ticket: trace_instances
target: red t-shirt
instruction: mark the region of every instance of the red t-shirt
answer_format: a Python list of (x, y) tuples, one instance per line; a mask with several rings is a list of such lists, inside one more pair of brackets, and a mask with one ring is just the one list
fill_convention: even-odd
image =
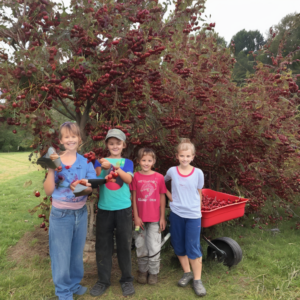
[(131, 190), (136, 190), (136, 200), (138, 212), (139, 217), (141, 218), (143, 222), (158, 222), (160, 219), (160, 194), (166, 194), (166, 187), (164, 179), (164, 176), (156, 172), (151, 175), (144, 175), (136, 172), (130, 186)]

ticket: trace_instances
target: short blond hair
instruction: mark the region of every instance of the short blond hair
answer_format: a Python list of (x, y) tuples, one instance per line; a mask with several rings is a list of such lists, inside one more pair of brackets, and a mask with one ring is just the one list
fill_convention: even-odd
[(176, 148), (177, 153), (181, 152), (179, 151), (184, 151), (191, 150), (193, 156), (194, 154), (195, 156), (195, 152), (196, 152), (194, 144), (189, 140), (191, 139), (186, 138), (182, 138), (180, 142)]
[(140, 161), (143, 157), (144, 156), (148, 155), (152, 157), (154, 161), (155, 160), (156, 162), (156, 156), (154, 152), (151, 148), (141, 148), (138, 152), (138, 161)]

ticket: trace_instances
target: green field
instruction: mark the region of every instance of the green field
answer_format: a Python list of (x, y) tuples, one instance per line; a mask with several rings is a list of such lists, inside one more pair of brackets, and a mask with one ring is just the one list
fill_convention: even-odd
[[(54, 288), (51, 276), (50, 261), (47, 251), (47, 232), (35, 227), (40, 223), (36, 215), (32, 215), (27, 211), (39, 203), (44, 194), (42, 184), (44, 172), (28, 162), (28, 153), (0, 153), (0, 160), (0, 251), (0, 299), (20, 299), (25, 300), (48, 299), (54, 296)], [(216, 262), (204, 261), (203, 268), (203, 282), (207, 290), (207, 295), (204, 299), (264, 299), (300, 299), (300, 262), (299, 258), (300, 232), (291, 228), (299, 219), (294, 218), (276, 225), (262, 225), (265, 230), (251, 228), (254, 216), (240, 218), (239, 223), (231, 221), (216, 226), (207, 234), (213, 237), (227, 236), (232, 238), (239, 243), (243, 251), (243, 258), (240, 264), (230, 269)], [(171, 249), (167, 249), (162, 253), (161, 268), (158, 286), (141, 285), (135, 282), (136, 294), (130, 299), (197, 299), (190, 285), (185, 288), (177, 287), (176, 282), (183, 275)], [(118, 279), (120, 274), (114, 257), (114, 269), (112, 273), (112, 285), (102, 299), (123, 299)], [(95, 264), (86, 264), (86, 271), (83, 284), (90, 288), (97, 280)], [(136, 277), (136, 259), (133, 251), (133, 270)], [(274, 234), (268, 230), (277, 226), (281, 232)], [(73, 299), (95, 299), (87, 294)], [(38, 190), (42, 193), (40, 199), (34, 196), (34, 190)], [(28, 188), (23, 187), (24, 183), (29, 180), (33, 182)], [(284, 210), (278, 212), (284, 217)], [(203, 242), (204, 252), (206, 254), (206, 246)], [(300, 215), (299, 208), (296, 212)]]

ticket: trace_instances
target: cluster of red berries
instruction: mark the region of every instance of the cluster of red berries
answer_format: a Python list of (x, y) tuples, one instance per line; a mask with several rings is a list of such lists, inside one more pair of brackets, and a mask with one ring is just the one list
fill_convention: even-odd
[(205, 212), (214, 210), (220, 208), (225, 207), (232, 204), (240, 203), (245, 201), (245, 199), (241, 198), (236, 198), (235, 200), (229, 199), (218, 199), (215, 197), (211, 197), (204, 195), (203, 194), (202, 200), (202, 204), (201, 211)]
[(112, 170), (108, 176), (107, 175), (108, 180), (110, 180), (114, 178), (114, 179), (118, 177), (119, 175), (119, 174), (113, 171)]
[(84, 156), (84, 157), (88, 159), (87, 162), (88, 163), (92, 162), (94, 165), (96, 158), (96, 156), (94, 152), (90, 151), (89, 153), (85, 153)]
[(49, 222), (48, 218), (47, 220), (45, 214), (39, 214), (38, 217), (40, 218), (44, 218), (44, 223), (43, 221), (40, 225), (40, 228), (44, 228), (45, 232), (46, 230), (47, 232), (48, 228), (45, 223), (48, 223)]

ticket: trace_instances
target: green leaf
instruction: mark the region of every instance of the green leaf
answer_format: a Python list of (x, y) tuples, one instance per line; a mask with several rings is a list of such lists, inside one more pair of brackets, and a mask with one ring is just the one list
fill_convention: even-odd
[(25, 188), (29, 187), (32, 183), (32, 182), (33, 181), (30, 180), (26, 181), (23, 185), (24, 189)]

